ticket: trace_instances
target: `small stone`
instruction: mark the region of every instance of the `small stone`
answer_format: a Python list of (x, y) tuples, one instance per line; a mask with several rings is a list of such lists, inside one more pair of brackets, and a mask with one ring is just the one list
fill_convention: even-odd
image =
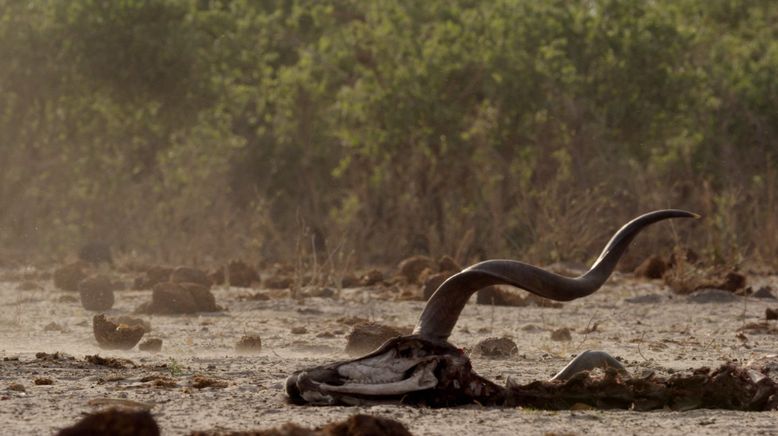
[(774, 320), (778, 319), (778, 309), (765, 308), (765, 315), (767, 320)]
[(34, 380), (34, 384), (37, 385), (51, 385), (53, 384), (53, 380), (49, 378), (43, 377), (39, 378), (37, 378)]
[(555, 330), (551, 332), (551, 339), (555, 341), (568, 341), (572, 340), (572, 335), (571, 337), (570, 329), (565, 327), (566, 328), (560, 328)]
[(139, 350), (149, 352), (156, 353), (161, 351), (163, 342), (162, 339), (156, 338), (150, 338), (142, 342), (138, 345)]
[(251, 354), (259, 353), (262, 348), (262, 343), (260, 335), (245, 335), (235, 344), (236, 351), (240, 353)]
[(303, 334), (307, 333), (307, 329), (303, 326), (294, 326), (296, 327), (292, 327), (290, 331), (293, 334)]

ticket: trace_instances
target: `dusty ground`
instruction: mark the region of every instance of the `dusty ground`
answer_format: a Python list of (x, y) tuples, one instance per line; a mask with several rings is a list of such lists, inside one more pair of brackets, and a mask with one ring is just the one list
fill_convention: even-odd
[[(216, 429), (242, 430), (273, 427), (289, 421), (312, 427), (360, 412), (387, 416), (403, 422), (414, 434), (614, 434), (778, 434), (778, 412), (755, 413), (706, 410), (681, 412), (575, 411), (549, 412), (536, 410), (466, 407), (437, 410), (390, 405), (371, 407), (304, 407), (287, 405), (283, 390), (284, 378), (294, 370), (346, 357), (342, 350), (350, 327), (337, 320), (343, 317), (361, 317), (397, 326), (412, 326), (425, 303), (416, 301), (386, 301), (373, 298), (376, 289), (345, 289), (335, 298), (241, 300), (258, 290), (215, 287), (216, 301), (228, 311), (188, 316), (141, 316), (151, 322), (153, 331), (146, 336), (164, 339), (161, 353), (100, 350), (92, 333), (91, 313), (80, 307), (77, 294), (55, 290), (50, 280), (41, 282), (42, 290), (18, 291), (16, 282), (0, 282), (0, 420), (4, 434), (50, 434), (77, 421), (84, 413), (130, 400), (148, 405), (165, 434), (183, 434), (193, 430)], [(547, 378), (583, 349), (604, 349), (625, 360), (632, 373), (654, 368), (661, 375), (706, 365), (717, 366), (728, 359), (744, 362), (778, 352), (778, 335), (738, 331), (745, 323), (763, 321), (766, 307), (778, 308), (778, 301), (738, 297), (737, 301), (722, 303), (695, 303), (673, 294), (659, 281), (634, 280), (628, 275), (616, 275), (595, 295), (556, 308), (467, 306), (450, 341), (465, 348), (488, 336), (509, 336), (519, 344), (519, 356), (505, 361), (474, 357), (473, 365), (481, 374), (503, 384), (508, 376), (522, 382)], [(149, 297), (151, 291), (119, 291), (112, 315), (127, 314)], [(263, 349), (258, 355), (238, 355), (234, 344), (245, 334), (261, 334)], [(135, 365), (120, 369), (84, 362), (85, 355), (130, 359)], [(227, 387), (193, 388), (196, 374), (227, 381)], [(572, 329), (572, 341), (550, 341), (551, 331), (563, 326)], [(778, 290), (778, 277), (748, 277), (752, 287), (768, 284)], [(64, 352), (75, 360), (36, 358), (37, 352)], [(157, 381), (171, 379), (175, 387), (156, 386), (149, 376), (158, 376)], [(50, 322), (56, 322), (64, 331), (44, 331)], [(50, 378), (51, 385), (35, 385), (35, 379)], [(291, 328), (305, 326), (307, 333), (291, 334)], [(632, 297), (643, 297), (648, 302), (628, 302)], [(316, 337), (323, 332), (333, 333), (331, 338)], [(595, 332), (582, 332), (597, 323)], [(24, 391), (9, 388), (20, 383)], [(62, 303), (62, 296), (76, 297)]]

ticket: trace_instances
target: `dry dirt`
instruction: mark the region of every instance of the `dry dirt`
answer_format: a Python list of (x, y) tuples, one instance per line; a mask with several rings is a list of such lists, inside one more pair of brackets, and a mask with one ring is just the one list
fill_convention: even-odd
[[(699, 434), (778, 434), (778, 413), (711, 410), (638, 412), (585, 410), (554, 412), (514, 408), (485, 408), (474, 406), (445, 409), (433, 409), (394, 405), (363, 407), (308, 407), (287, 405), (283, 389), (285, 377), (297, 369), (347, 358), (343, 348), (351, 327), (342, 322), (343, 317), (359, 317), (399, 327), (413, 326), (424, 304), (420, 301), (385, 301), (374, 288), (344, 289), (331, 298), (308, 298), (301, 301), (288, 298), (246, 299), (259, 290), (214, 287), (217, 303), (227, 311), (194, 315), (138, 316), (150, 322), (153, 330), (143, 338), (162, 338), (162, 352), (108, 351), (98, 347), (90, 325), (94, 313), (82, 309), (77, 293), (57, 291), (50, 280), (18, 290), (19, 282), (0, 282), (0, 420), (3, 434), (51, 434), (74, 423), (86, 413), (112, 406), (149, 407), (164, 434), (185, 434), (195, 430), (244, 430), (275, 427), (290, 421), (310, 428), (359, 413), (385, 416), (402, 422), (415, 434)], [(778, 308), (778, 300), (736, 297), (736, 301), (701, 303), (671, 293), (661, 281), (636, 280), (630, 275), (616, 275), (595, 295), (554, 308), (467, 305), (450, 341), (467, 349), (488, 336), (508, 336), (518, 343), (519, 354), (503, 360), (472, 355), (474, 369), (501, 385), (509, 377), (521, 383), (550, 377), (579, 351), (599, 348), (623, 359), (632, 373), (654, 370), (659, 375), (731, 361), (745, 362), (778, 353), (778, 333), (737, 330), (745, 325), (764, 321), (766, 308)], [(149, 298), (151, 291), (119, 291), (109, 316), (126, 315)], [(245, 335), (261, 335), (261, 352), (254, 354), (237, 353), (234, 345)], [(778, 290), (778, 276), (748, 277), (754, 289), (767, 284)], [(570, 341), (552, 341), (551, 332), (563, 328), (571, 329)], [(84, 359), (95, 354), (124, 360)]]

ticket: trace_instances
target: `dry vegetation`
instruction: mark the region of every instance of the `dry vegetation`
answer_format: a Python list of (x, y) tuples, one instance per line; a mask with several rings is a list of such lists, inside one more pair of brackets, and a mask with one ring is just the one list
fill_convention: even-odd
[(462, 264), (483, 257), (518, 257), (535, 261), (587, 261), (616, 224), (651, 208), (680, 207), (705, 215), (698, 227), (654, 237), (648, 252), (680, 240), (712, 259), (734, 262), (747, 258), (775, 264), (778, 254), (778, 164), (775, 78), (778, 74), (775, 23), (778, 8), (772, 1), (540, 2), (513, 0), (490, 2), (233, 1), (69, 2), (1, 2), (0, 44), (0, 142), (5, 145), (0, 165), (0, 264), (58, 259), (90, 240), (110, 243), (119, 257), (205, 264), (241, 256), (252, 261), (292, 260), (306, 254), (298, 270), (392, 263), (412, 253), (451, 254)]

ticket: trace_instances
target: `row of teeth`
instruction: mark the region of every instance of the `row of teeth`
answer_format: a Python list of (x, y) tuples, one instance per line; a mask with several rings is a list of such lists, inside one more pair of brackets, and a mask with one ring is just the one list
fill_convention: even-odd
[(397, 377), (388, 376), (386, 377), (381, 377), (361, 378), (349, 380), (350, 383), (363, 384), (382, 384), (399, 381)]

